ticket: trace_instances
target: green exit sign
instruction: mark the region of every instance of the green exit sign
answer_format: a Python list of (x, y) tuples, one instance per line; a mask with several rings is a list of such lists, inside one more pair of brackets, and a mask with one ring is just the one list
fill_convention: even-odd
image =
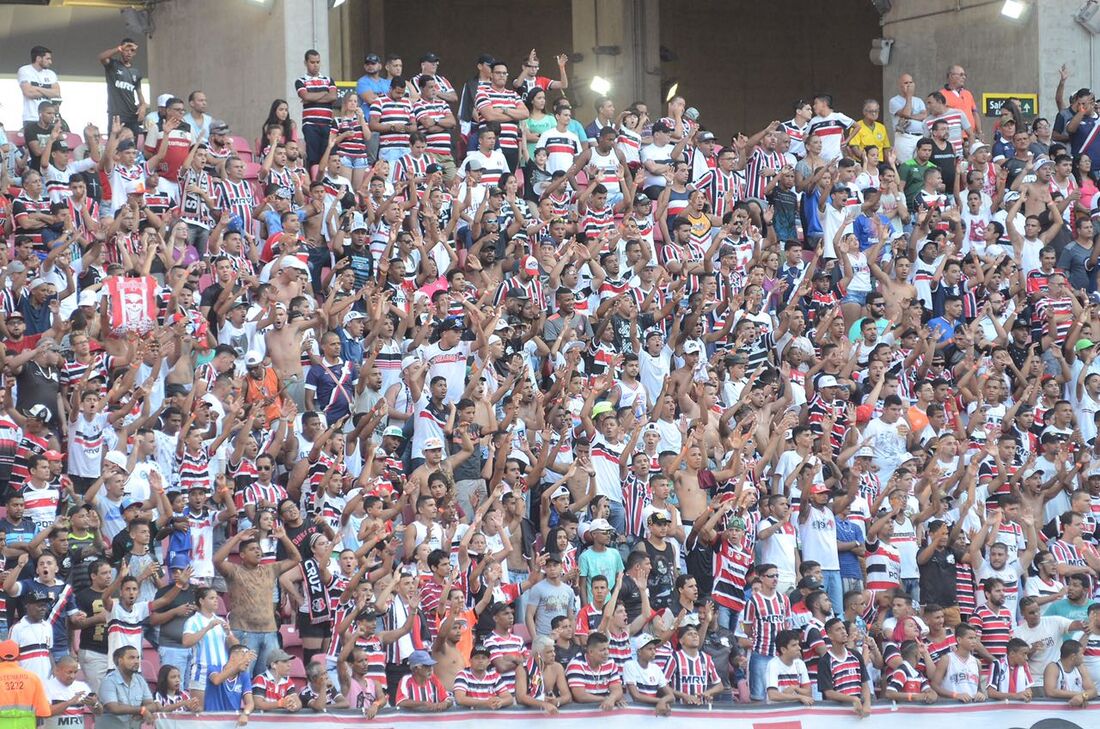
[(982, 93), (982, 99), (983, 115), (993, 117), (999, 115), (1004, 104), (1011, 99), (1016, 100), (1019, 105), (1021, 114), (1026, 117), (1033, 117), (1038, 115), (1038, 94), (1010, 93)]

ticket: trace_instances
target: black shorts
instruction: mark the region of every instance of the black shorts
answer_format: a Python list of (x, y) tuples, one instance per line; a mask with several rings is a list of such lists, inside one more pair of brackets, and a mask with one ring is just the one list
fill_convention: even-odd
[(297, 626), (299, 634), (301, 638), (326, 638), (332, 636), (332, 626), (331, 621), (327, 621), (315, 624), (310, 621), (308, 613), (297, 613)]

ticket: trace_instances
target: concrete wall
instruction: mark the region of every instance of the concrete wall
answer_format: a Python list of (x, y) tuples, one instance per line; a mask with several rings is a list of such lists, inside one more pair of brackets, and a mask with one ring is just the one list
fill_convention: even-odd
[[(39, 7), (23, 5), (0, 5), (0, 69), (2, 74), (14, 76), (18, 68), (30, 62), (29, 49), (36, 45), (43, 45), (53, 50), (54, 68), (63, 83), (66, 77), (103, 77), (102, 68), (96, 59), (97, 55), (129, 34), (117, 9), (74, 7)], [(134, 37), (141, 44), (135, 63), (142, 71), (147, 69), (146, 44), (144, 38)]]
[[(916, 81), (917, 92), (923, 96), (945, 84), (947, 67), (956, 63), (963, 65), (968, 73), (967, 85), (980, 105), (982, 92), (1035, 93), (1039, 87), (1040, 75), (1036, 61), (1039, 51), (1038, 14), (1033, 7), (1021, 21), (1011, 21), (1000, 15), (1001, 4), (974, 0), (963, 0), (959, 11), (957, 0), (908, 0), (903, 3), (895, 2), (893, 9), (884, 17), (883, 36), (895, 39), (891, 60), (883, 75), (883, 97), (888, 99), (897, 93), (897, 79), (903, 73), (911, 73)], [(1045, 115), (1052, 104), (1053, 86), (1050, 95), (1040, 97), (1040, 112)], [(1062, 0), (1043, 0), (1038, 4), (1058, 3)]]
[[(272, 99), (285, 98), (291, 103), (292, 117), (299, 119), (301, 108), (293, 89), (294, 80), (304, 73), (303, 53), (311, 47), (322, 54), (324, 72), (328, 72), (329, 38), (327, 5), (325, 0), (275, 0), (270, 9), (235, 0), (185, 0), (158, 5), (155, 11), (157, 30), (149, 47), (149, 64), (153, 95), (168, 91), (185, 98), (190, 91), (201, 88), (208, 96), (210, 113), (229, 122), (235, 133), (250, 139), (257, 137)], [(201, 47), (196, 41), (195, 33), (202, 34)]]
[(834, 94), (836, 109), (858, 118), (863, 99), (881, 94), (881, 69), (868, 61), (872, 38), (878, 37), (878, 14), (868, 0), (831, 0), (827, 2), (771, 3), (729, 2), (721, 0), (699, 0), (688, 3), (677, 0), (660, 0), (661, 45), (676, 58), (661, 65), (665, 87), (674, 80), (679, 81), (679, 94), (701, 111), (700, 121), (724, 140), (737, 131), (752, 133), (774, 119), (790, 119), (792, 102), (821, 91)]

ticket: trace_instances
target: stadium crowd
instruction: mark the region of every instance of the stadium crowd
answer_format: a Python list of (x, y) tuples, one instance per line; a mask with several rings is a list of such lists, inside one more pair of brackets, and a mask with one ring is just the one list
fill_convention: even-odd
[(1025, 120), (1014, 103), (984, 120), (958, 65), (941, 80), (901, 75), (897, 95), (846, 116), (824, 92), (772, 111), (784, 120), (718, 140), (702, 99), (573, 108), (566, 55), (546, 77), (535, 49), (522, 60), (479, 56), (472, 75), (428, 52), (416, 59), (368, 54), (355, 91), (341, 92), (316, 51), (305, 51), (298, 121), (279, 98), (252, 130), (229, 130), (201, 90), (173, 89), (146, 103), (132, 39), (101, 53), (107, 86), (105, 126), (70, 132), (60, 111), (64, 90), (49, 49), (36, 46), (19, 72), (24, 124), (0, 149), (1, 308), (0, 485), (3, 489), (0, 670), (39, 676), (47, 701), (26, 704), (52, 727), (80, 726), (91, 711), (98, 729), (131, 728), (169, 711), (292, 712), (478, 709), (649, 706), (658, 714), (712, 702), (841, 703), (862, 717), (880, 700), (911, 702), (1058, 699), (1079, 707), (1096, 698), (1100, 675), (1097, 424), (1100, 405), (1098, 114), (1088, 88), (1062, 99), (1070, 71), (1063, 68), (1054, 117)]

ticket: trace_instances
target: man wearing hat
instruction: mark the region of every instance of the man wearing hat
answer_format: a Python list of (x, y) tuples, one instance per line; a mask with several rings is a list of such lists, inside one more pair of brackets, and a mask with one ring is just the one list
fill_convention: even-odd
[(435, 52), (427, 52), (420, 57), (419, 61), (420, 73), (413, 77), (413, 89), (422, 96), (424, 83), (429, 80), (436, 82), (438, 89), (438, 97), (447, 103), (458, 103), (458, 96), (452, 84), (445, 77), (438, 73), (440, 58)]
[(36, 719), (48, 719), (52, 714), (50, 702), (47, 697), (42, 680), (33, 672), (22, 667), (19, 662), (20, 648), (16, 642), (10, 639), (0, 642), (0, 686), (5, 687), (0, 693), (0, 717), (4, 718), (6, 727), (13, 729), (36, 729)]
[(85, 159), (70, 161), (71, 150), (62, 136), (62, 129), (56, 125), (50, 132), (49, 141), (43, 147), (39, 161), (40, 167), (43, 171), (43, 181), (46, 193), (51, 203), (65, 202), (70, 195), (69, 182), (73, 176), (95, 169), (100, 159), (99, 131), (90, 123), (84, 130), (89, 156)]
[(394, 703), (398, 708), (410, 711), (429, 713), (445, 711), (453, 705), (453, 700), (440, 680), (432, 671), (436, 661), (427, 651), (417, 650), (412, 652), (408, 660), (411, 673), (403, 677), (399, 682)]
[(302, 704), (296, 687), (290, 676), (292, 656), (284, 650), (277, 648), (267, 655), (267, 670), (255, 677), (252, 682), (252, 692), (255, 708), (264, 711), (276, 711), (281, 710), (293, 713), (301, 709)]
[(33, 589), (22, 594), (23, 617), (11, 627), (9, 636), (19, 647), (19, 662), (22, 667), (35, 673), (44, 682), (48, 680), (52, 668), (51, 651), (53, 643), (53, 629), (46, 619), (54, 600), (46, 590)]
[(673, 170), (673, 160), (680, 160), (689, 135), (684, 135), (676, 145), (671, 144), (672, 129), (661, 120), (652, 125), (652, 143), (641, 148), (639, 155), (645, 173), (643, 192), (652, 200), (657, 200), (667, 184), (666, 174)]

